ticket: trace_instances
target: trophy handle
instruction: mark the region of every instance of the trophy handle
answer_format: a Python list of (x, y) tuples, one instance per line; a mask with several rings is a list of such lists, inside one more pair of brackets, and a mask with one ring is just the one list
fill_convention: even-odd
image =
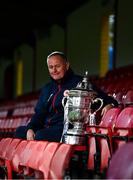
[(63, 97), (62, 102), (63, 107), (65, 107), (65, 106), (67, 102), (68, 97), (67, 99), (67, 97)]
[(91, 102), (94, 102), (92, 103), (100, 101), (101, 103), (100, 107), (94, 112), (96, 112), (100, 110), (102, 108), (103, 104), (103, 100), (101, 98), (97, 98), (95, 99)]

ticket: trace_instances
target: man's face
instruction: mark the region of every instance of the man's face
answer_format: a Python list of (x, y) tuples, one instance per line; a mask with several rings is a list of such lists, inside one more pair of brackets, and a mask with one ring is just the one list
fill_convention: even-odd
[(65, 74), (69, 67), (69, 63), (67, 62), (58, 55), (54, 55), (56, 56), (51, 56), (48, 60), (47, 62), (48, 68), (50, 75), (53, 79), (58, 81), (63, 78)]

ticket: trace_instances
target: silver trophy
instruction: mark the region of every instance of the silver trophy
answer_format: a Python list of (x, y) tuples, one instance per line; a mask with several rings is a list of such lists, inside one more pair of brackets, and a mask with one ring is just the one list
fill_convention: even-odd
[[(76, 88), (69, 91), (68, 92), (67, 96), (63, 98), (62, 102), (64, 109), (64, 127), (61, 141), (67, 144), (76, 144), (81, 145), (85, 144), (86, 138), (86, 126), (87, 124), (94, 125), (96, 122), (96, 112), (102, 108), (103, 104), (103, 100), (99, 98), (95, 98), (97, 97), (97, 93), (95, 91), (94, 92), (90, 83), (88, 83), (88, 72), (86, 72), (86, 73), (82, 81), (82, 82), (79, 83)], [(94, 111), (91, 107), (95, 105), (95, 104), (99, 104), (98, 109), (97, 107)]]

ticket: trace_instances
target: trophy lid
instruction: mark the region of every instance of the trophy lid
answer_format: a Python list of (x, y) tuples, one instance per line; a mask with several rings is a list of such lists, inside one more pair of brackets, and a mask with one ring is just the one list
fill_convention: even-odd
[(91, 96), (89, 97), (93, 96), (92, 97), (97, 95), (97, 92), (94, 91), (93, 86), (89, 80), (88, 75), (88, 71), (86, 71), (81, 82), (78, 83), (77, 86), (69, 91), (69, 96), (72, 96), (70, 97), (75, 96), (73, 97), (82, 96)]
[(89, 80), (88, 71), (86, 71), (83, 77), (83, 80), (77, 84), (77, 85), (75, 89), (84, 90), (86, 90), (90, 92), (90, 91), (94, 91), (93, 88), (93, 87), (90, 81)]

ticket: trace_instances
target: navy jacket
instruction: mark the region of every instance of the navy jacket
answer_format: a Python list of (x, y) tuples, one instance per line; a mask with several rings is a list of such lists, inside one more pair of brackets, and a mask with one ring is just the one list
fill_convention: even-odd
[[(70, 89), (75, 88), (78, 83), (82, 80), (82, 76), (81, 76), (74, 74), (72, 70), (70, 68), (60, 83), (58, 83), (52, 79), (50, 83), (46, 84), (42, 89), (41, 94), (39, 98), (38, 102), (35, 108), (35, 113), (32, 118), (28, 125), (27, 124), (27, 129), (33, 129), (35, 133), (36, 131), (45, 127), (56, 126), (62, 126), (63, 128), (64, 116), (64, 109), (62, 105), (62, 100), (64, 91), (67, 89), (69, 90)], [(93, 87), (95, 91), (97, 91), (99, 97), (103, 99), (104, 99), (104, 105), (112, 103), (117, 106), (117, 101), (116, 101), (111, 97), (107, 96), (104, 92), (94, 86)]]
[(74, 74), (72, 70), (70, 68), (60, 83), (58, 83), (52, 79), (50, 83), (46, 84), (42, 89), (41, 94), (39, 98), (38, 102), (35, 108), (35, 113), (32, 118), (30, 122), (27, 126), (27, 129), (33, 129), (36, 133), (36, 131), (45, 127), (53, 126), (62, 126), (63, 128), (64, 116), (64, 109), (62, 105), (62, 100), (64, 91), (67, 89), (69, 90), (70, 89), (74, 88), (82, 78), (81, 76)]

